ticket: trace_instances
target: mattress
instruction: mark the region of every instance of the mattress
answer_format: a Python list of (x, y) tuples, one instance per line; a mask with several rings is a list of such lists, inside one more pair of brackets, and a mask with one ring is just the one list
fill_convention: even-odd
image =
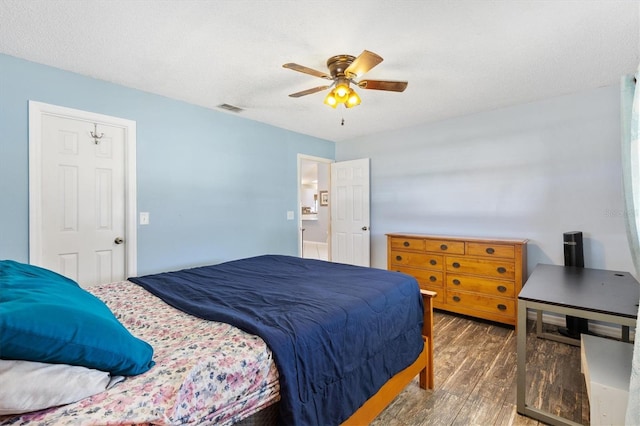
[(345, 421), (392, 377), (415, 361), (424, 348), (422, 335), (423, 321), (423, 303), (417, 281), (411, 276), (390, 271), (283, 255), (262, 255), (218, 264), (132, 278), (131, 280), (181, 310), (205, 319), (225, 322), (263, 338), (272, 350), (278, 368), (281, 394), (279, 423), (290, 425), (338, 425)]
[(170, 306), (138, 285), (125, 281), (92, 287), (89, 291), (104, 301), (127, 329), (153, 346), (155, 366), (144, 374), (128, 377), (125, 381), (106, 391), (72, 404), (17, 416), (0, 418), (0, 424), (63, 425), (155, 424), (163, 425), (212, 424), (228, 425), (248, 417), (280, 400), (278, 373), (270, 350), (262, 339), (225, 323), (203, 320), (182, 312)]

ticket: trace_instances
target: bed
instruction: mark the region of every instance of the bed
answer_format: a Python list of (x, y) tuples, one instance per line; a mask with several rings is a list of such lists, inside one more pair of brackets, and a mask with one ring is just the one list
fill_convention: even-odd
[[(124, 381), (99, 393), (63, 406), (12, 416), (0, 417), (1, 424), (230, 424), (247, 422), (266, 412), (277, 413), (282, 424), (368, 424), (414, 378), (419, 375), (421, 388), (433, 387), (431, 299), (435, 294), (420, 291), (415, 280), (403, 274), (286, 256), (259, 256), (213, 266), (133, 278), (128, 281), (92, 287), (90, 292), (104, 302), (131, 334), (153, 347), (153, 366), (143, 373), (130, 376)], [(376, 323), (379, 329), (395, 328), (394, 324), (380, 318), (389, 307), (392, 316), (398, 318), (420, 307), (418, 321), (414, 315), (412, 329), (418, 326), (421, 337), (416, 351), (414, 332), (407, 332), (403, 339), (412, 341), (404, 349), (401, 343), (393, 345), (403, 360), (376, 360), (375, 356), (349, 364), (339, 362), (319, 376), (321, 361), (301, 352), (292, 370), (283, 363), (287, 355), (280, 347), (290, 346), (294, 354), (316, 338), (302, 338), (301, 328), (312, 328), (317, 319), (296, 319), (295, 313), (324, 310), (325, 320), (342, 316), (337, 322), (321, 328), (330, 335), (338, 334), (337, 327), (351, 332), (339, 338), (356, 344), (322, 344), (312, 350), (342, 359), (344, 347), (356, 347), (355, 353), (367, 354), (361, 347), (368, 340), (379, 340), (359, 330), (368, 323)], [(267, 343), (273, 336), (258, 337), (257, 330), (273, 312), (257, 313), (256, 299), (280, 299), (284, 317), (273, 314), (277, 322), (285, 318), (291, 325), (295, 339), (283, 335), (279, 344)], [(334, 382), (351, 381), (343, 378), (348, 368), (352, 375), (366, 375), (366, 385), (354, 379), (357, 387), (369, 387), (364, 393), (339, 386), (333, 391)], [(318, 279), (327, 287), (348, 288), (345, 296), (333, 294), (322, 309), (315, 302), (328, 296), (317, 291)], [(256, 292), (258, 287), (274, 288), (285, 276), (298, 281), (295, 291)], [(235, 296), (225, 298), (219, 292), (199, 293), (202, 282), (204, 287), (225, 288)], [(356, 318), (354, 323), (349, 322), (352, 313), (360, 309), (373, 312), (373, 317)], [(391, 279), (392, 287), (403, 288), (399, 295), (385, 292)], [(365, 308), (344, 307), (358, 300)], [(302, 401), (302, 408), (292, 407), (291, 399)], [(208, 311), (210, 305), (224, 306), (221, 310)], [(252, 316), (260, 318), (258, 326), (249, 322)], [(298, 298), (288, 303), (290, 293), (298, 293)], [(306, 376), (299, 373), (306, 369), (312, 371)]]

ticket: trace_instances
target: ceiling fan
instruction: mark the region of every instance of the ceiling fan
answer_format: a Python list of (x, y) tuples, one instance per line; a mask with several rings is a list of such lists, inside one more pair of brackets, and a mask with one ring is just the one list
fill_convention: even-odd
[(288, 96), (296, 98), (329, 89), (333, 88), (325, 98), (324, 103), (335, 109), (339, 103), (348, 108), (359, 105), (361, 101), (359, 96), (351, 87), (352, 83), (362, 89), (367, 89), (402, 92), (406, 89), (408, 82), (404, 81), (374, 80), (356, 80), (383, 61), (382, 57), (372, 52), (365, 50), (357, 57), (342, 54), (330, 57), (327, 61), (327, 66), (329, 74), (294, 63), (286, 63), (282, 67), (332, 81), (329, 85), (320, 86), (291, 94)]

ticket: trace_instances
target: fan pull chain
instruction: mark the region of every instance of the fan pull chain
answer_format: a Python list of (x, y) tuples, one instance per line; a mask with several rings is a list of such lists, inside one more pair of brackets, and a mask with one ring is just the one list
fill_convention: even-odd
[(342, 118), (341, 123), (341, 124), (343, 127), (345, 122), (344, 118)]

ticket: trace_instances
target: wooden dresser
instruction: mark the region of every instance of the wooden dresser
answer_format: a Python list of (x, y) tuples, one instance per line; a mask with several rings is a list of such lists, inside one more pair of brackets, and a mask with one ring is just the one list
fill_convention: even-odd
[(516, 326), (517, 318), (517, 297), (527, 276), (526, 246), (527, 239), (498, 239), (408, 234), (387, 234), (387, 268), (414, 276), (422, 289), (438, 292), (432, 304), (435, 308)]

